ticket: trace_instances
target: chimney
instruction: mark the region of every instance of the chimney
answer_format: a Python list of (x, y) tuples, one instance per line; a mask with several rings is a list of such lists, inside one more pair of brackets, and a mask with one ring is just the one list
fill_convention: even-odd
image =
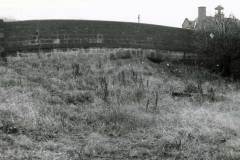
[(205, 19), (206, 17), (206, 7), (202, 6), (200, 7), (198, 7), (198, 20), (201, 21)]

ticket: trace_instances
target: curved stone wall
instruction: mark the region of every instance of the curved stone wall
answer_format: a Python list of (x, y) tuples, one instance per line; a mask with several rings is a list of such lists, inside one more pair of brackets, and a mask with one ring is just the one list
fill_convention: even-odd
[(191, 52), (193, 48), (192, 41), (193, 40), (192, 31), (179, 28), (169, 27), (156, 25), (132, 23), (121, 22), (99, 21), (75, 20), (32, 20), (30, 21), (25, 21), (7, 22), (0, 24), (0, 28), (4, 35), (4, 47), (6, 52), (27, 51), (39, 49), (66, 48), (79, 48), (98, 47), (121, 48), (136, 48), (155, 49), (175, 51)]

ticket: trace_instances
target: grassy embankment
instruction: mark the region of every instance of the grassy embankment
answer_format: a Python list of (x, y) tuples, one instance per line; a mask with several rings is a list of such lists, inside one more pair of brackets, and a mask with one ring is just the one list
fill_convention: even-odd
[[(8, 58), (8, 65), (0, 65), (0, 159), (44, 159), (48, 160), (57, 159), (131, 159), (207, 159), (211, 160), (240, 159), (240, 96), (238, 83), (226, 82), (222, 79), (203, 70), (178, 64), (165, 63), (155, 64), (146, 59), (141, 53), (129, 57), (126, 53), (123, 57), (107, 53), (94, 54), (90, 52), (80, 53), (76, 52), (35, 54), (27, 54), (22, 57), (14, 57)], [(172, 97), (172, 92), (190, 93), (193, 97)]]

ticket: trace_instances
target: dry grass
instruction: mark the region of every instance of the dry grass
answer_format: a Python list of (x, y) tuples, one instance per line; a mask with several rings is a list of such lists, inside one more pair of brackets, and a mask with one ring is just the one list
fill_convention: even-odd
[[(181, 64), (163, 62), (157, 65), (151, 62), (143, 55), (148, 51), (134, 50), (105, 50), (101, 50), (58, 52), (35, 54), (25, 54), (21, 57), (8, 57), (8, 64), (0, 66), (0, 159), (63, 159), (132, 159), (207, 159), (211, 160), (240, 159), (240, 126), (239, 116), (240, 110), (239, 105), (240, 101), (239, 86), (237, 82), (231, 83), (215, 75), (209, 73), (205, 70), (193, 67), (188, 67)], [(172, 92), (184, 92), (191, 93), (192, 97), (172, 97)]]

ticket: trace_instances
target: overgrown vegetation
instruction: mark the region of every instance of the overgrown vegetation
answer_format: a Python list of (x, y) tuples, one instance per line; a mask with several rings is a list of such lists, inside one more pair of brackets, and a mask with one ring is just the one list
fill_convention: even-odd
[(240, 138), (238, 134), (240, 130), (239, 119), (239, 86), (238, 82), (230, 83), (216, 75), (210, 73), (202, 68), (167, 62), (156, 64), (148, 60), (141, 51), (128, 50), (125, 57), (118, 56), (118, 52), (125, 52), (125, 50), (107, 50), (103, 53), (81, 50), (73, 52), (56, 52), (37, 54), (25, 54), (21, 57), (8, 57), (8, 64), (0, 67), (0, 135), (0, 159), (76, 159), (198, 159), (239, 159), (239, 152)]
[(210, 68), (215, 72), (221, 73), (222, 76), (229, 77), (231, 76), (235, 78), (239, 78), (238, 64), (235, 62), (239, 61), (240, 55), (240, 25), (239, 20), (232, 16), (228, 18), (221, 17), (216, 15), (214, 20), (211, 20), (214, 22), (209, 23), (198, 28), (195, 32), (195, 37), (197, 37), (195, 44), (196, 48), (196, 52), (198, 53), (200, 61), (204, 57), (208, 57), (203, 60), (206, 64)]

